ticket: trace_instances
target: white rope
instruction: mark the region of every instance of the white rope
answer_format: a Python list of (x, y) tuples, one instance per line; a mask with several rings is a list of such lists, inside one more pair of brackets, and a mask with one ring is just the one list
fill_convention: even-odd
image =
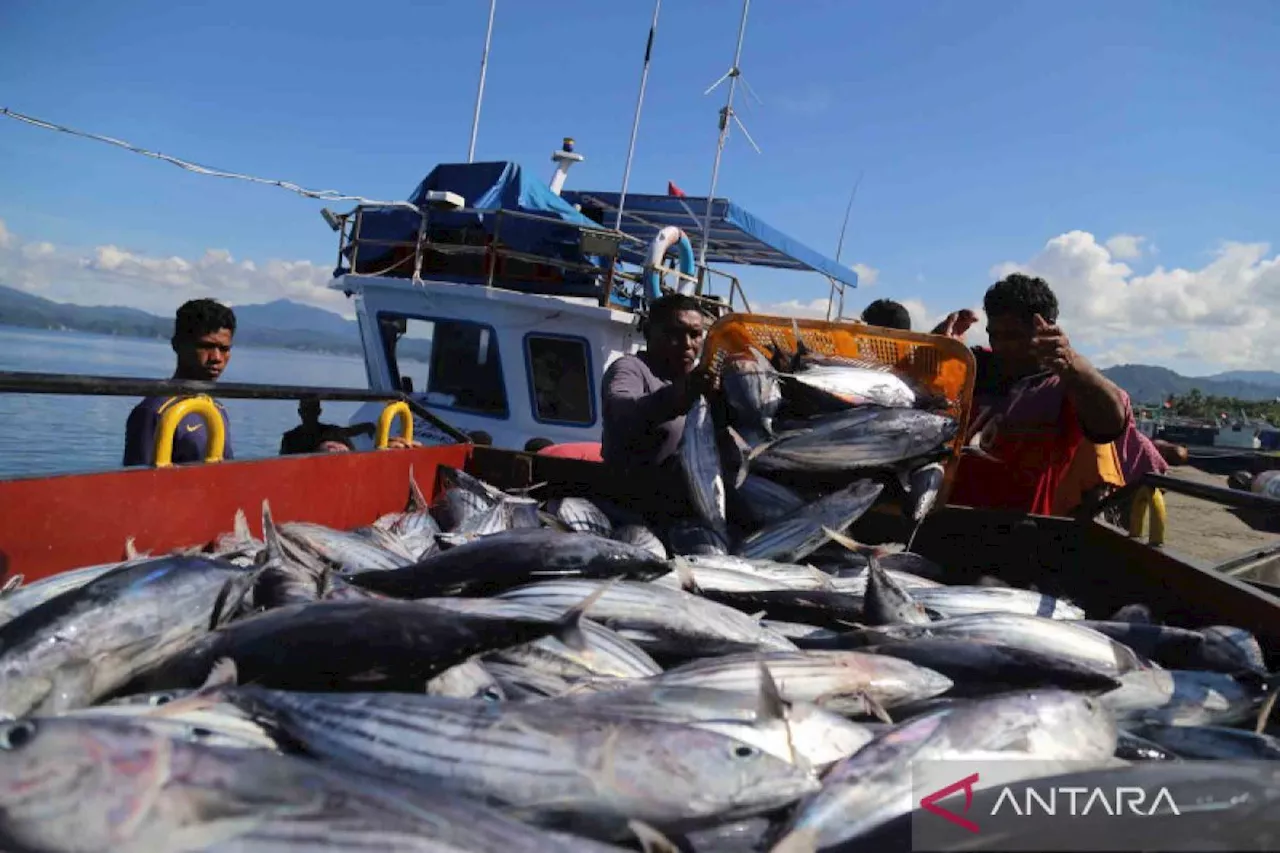
[(106, 136), (78, 130), (15, 112), (7, 108), (0, 108), (0, 115), (43, 129), (59, 132), (113, 145), (134, 153), (163, 161), (193, 173), (222, 178), (232, 179), (273, 186), (290, 191), (307, 198), (333, 202), (351, 202), (362, 205), (396, 207), (418, 210), (417, 206), (405, 201), (383, 201), (370, 199), (360, 196), (344, 194), (336, 190), (312, 190), (288, 181), (270, 179), (230, 172), (200, 165), (171, 156), (139, 147), (125, 141)]

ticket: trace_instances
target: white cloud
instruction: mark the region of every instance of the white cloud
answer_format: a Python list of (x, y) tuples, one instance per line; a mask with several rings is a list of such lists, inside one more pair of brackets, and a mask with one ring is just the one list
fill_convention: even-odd
[(875, 268), (863, 263), (856, 263), (851, 267), (858, 277), (858, 284), (861, 286), (872, 286), (876, 284), (880, 272)]
[(1124, 234), (1117, 234), (1106, 241), (1105, 245), (1112, 257), (1121, 260), (1132, 260), (1140, 258), (1143, 253), (1143, 245), (1146, 241), (1145, 237), (1136, 235)]
[(1272, 255), (1268, 243), (1223, 242), (1210, 262), (1199, 269), (1158, 267), (1147, 275), (1137, 275), (1089, 232), (1073, 231), (1050, 239), (1040, 252), (1025, 263), (1004, 262), (991, 271), (997, 277), (1018, 270), (1042, 276), (1050, 283), (1061, 304), (1062, 324), (1075, 344), (1102, 365), (1119, 361), (1179, 361), (1192, 368), (1254, 367), (1268, 369), (1280, 364), (1280, 337), (1273, 332), (1280, 317), (1280, 256)]
[(164, 315), (186, 300), (207, 295), (229, 303), (248, 304), (286, 298), (351, 315), (350, 303), (340, 293), (327, 288), (332, 268), (303, 260), (238, 260), (226, 249), (209, 249), (197, 258), (151, 256), (112, 245), (101, 245), (85, 250), (46, 242), (24, 242), (0, 221), (0, 282), (53, 300), (95, 305), (124, 304)]
[(797, 300), (791, 300), (775, 303), (754, 304), (752, 308), (755, 313), (772, 316), (781, 316), (814, 319), (826, 319), (828, 310), (828, 299), (824, 297), (805, 302)]

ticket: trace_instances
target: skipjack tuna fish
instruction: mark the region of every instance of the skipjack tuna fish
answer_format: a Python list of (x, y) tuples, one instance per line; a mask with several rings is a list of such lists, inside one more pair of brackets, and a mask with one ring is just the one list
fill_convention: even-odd
[[(722, 449), (702, 435), (681, 457), (706, 492), (672, 533), (590, 494), (543, 501), (502, 491), (461, 471), (443, 471), (444, 491), (433, 505), (411, 487), (406, 508), (351, 531), (274, 520), (264, 505), (260, 540), (242, 517), (206, 551), (139, 556), (4, 590), (0, 604), (0, 850), (66, 851), (530, 851), (874, 849), (913, 816), (912, 766), (921, 761), (1002, 761), (1015, 775), (974, 785), (974, 802), (996, 807), (1000, 790), (1025, 805), (1027, 789), (1126, 786), (1168, 791), (1173, 802), (1220, 791), (1215, 814), (1242, 836), (1276, 830), (1253, 798), (1226, 795), (1280, 784), (1246, 759), (1276, 760), (1280, 741), (1253, 726), (1274, 683), (1255, 637), (1230, 625), (1191, 630), (1097, 613), (1032, 589), (949, 584), (947, 568), (897, 545), (865, 546), (848, 537), (848, 527), (905, 481), (936, 488), (924, 439), (883, 438), (841, 481), (771, 480), (779, 463), (738, 475), (771, 453)], [(942, 418), (919, 408), (864, 406), (818, 417), (844, 419), (829, 435), (848, 437), (847, 458), (863, 452), (882, 418)], [(738, 440), (784, 443), (788, 383)], [(788, 467), (819, 456), (801, 442)]]

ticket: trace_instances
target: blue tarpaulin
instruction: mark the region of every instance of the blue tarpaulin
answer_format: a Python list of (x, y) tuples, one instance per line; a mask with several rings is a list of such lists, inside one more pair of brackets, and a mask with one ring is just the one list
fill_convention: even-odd
[[(784, 234), (729, 200), (717, 198), (712, 205), (710, 235), (706, 258), (707, 263), (733, 264), (813, 271), (854, 287), (858, 284), (855, 272)], [(707, 203), (706, 197), (682, 197), (667, 195), (627, 194), (621, 230), (648, 245), (657, 231), (666, 226), (674, 225), (683, 229), (697, 250), (701, 244), (703, 219)], [(582, 211), (606, 227), (614, 227), (619, 197), (617, 192), (567, 191), (562, 194), (564, 200), (581, 205)], [(644, 264), (643, 251), (624, 245), (619, 257), (634, 263)]]
[[(572, 205), (552, 192), (546, 182), (526, 175), (518, 164), (507, 162), (438, 165), (420, 183), (408, 199), (412, 204), (423, 205), (430, 191), (449, 191), (462, 197), (466, 211), (430, 210), (428, 240), (479, 246), (496, 237), (503, 247), (519, 252), (572, 263), (582, 263), (579, 227), (599, 228), (598, 224), (578, 212)], [(360, 264), (362, 271), (385, 265), (398, 257), (394, 249), (384, 247), (387, 242), (411, 244), (416, 240), (421, 221), (419, 213), (402, 208), (364, 207), (360, 221)], [(597, 286), (591, 274), (566, 270), (558, 283), (522, 284), (504, 281), (504, 287), (574, 295), (595, 296)], [(481, 281), (485, 277), (479, 268), (468, 271), (460, 267), (446, 277)], [(527, 212), (544, 218), (539, 220), (506, 215), (500, 220), (490, 211)], [(400, 266), (400, 273), (412, 268)], [(563, 225), (548, 219), (560, 219)]]

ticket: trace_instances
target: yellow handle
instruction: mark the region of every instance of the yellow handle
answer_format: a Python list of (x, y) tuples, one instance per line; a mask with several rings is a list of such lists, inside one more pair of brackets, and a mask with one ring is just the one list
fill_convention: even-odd
[(1132, 506), (1129, 523), (1129, 535), (1133, 537), (1143, 537), (1148, 516), (1151, 522), (1151, 529), (1148, 541), (1151, 546), (1162, 546), (1165, 539), (1167, 512), (1162, 491), (1148, 487), (1141, 487), (1136, 494)]
[(386, 449), (389, 442), (392, 423), (398, 418), (402, 421), (403, 433), (406, 439), (411, 439), (413, 435), (413, 417), (411, 411), (406, 403), (402, 401), (396, 401), (386, 405), (380, 415), (377, 427), (375, 445), (376, 449)]
[(157, 429), (154, 448), (154, 467), (172, 467), (172, 456), (177, 430), (182, 420), (189, 415), (195, 414), (203, 420), (208, 432), (205, 463), (221, 462), (225, 450), (226, 430), (223, 417), (212, 399), (206, 395), (199, 395), (180, 400), (164, 411)]

